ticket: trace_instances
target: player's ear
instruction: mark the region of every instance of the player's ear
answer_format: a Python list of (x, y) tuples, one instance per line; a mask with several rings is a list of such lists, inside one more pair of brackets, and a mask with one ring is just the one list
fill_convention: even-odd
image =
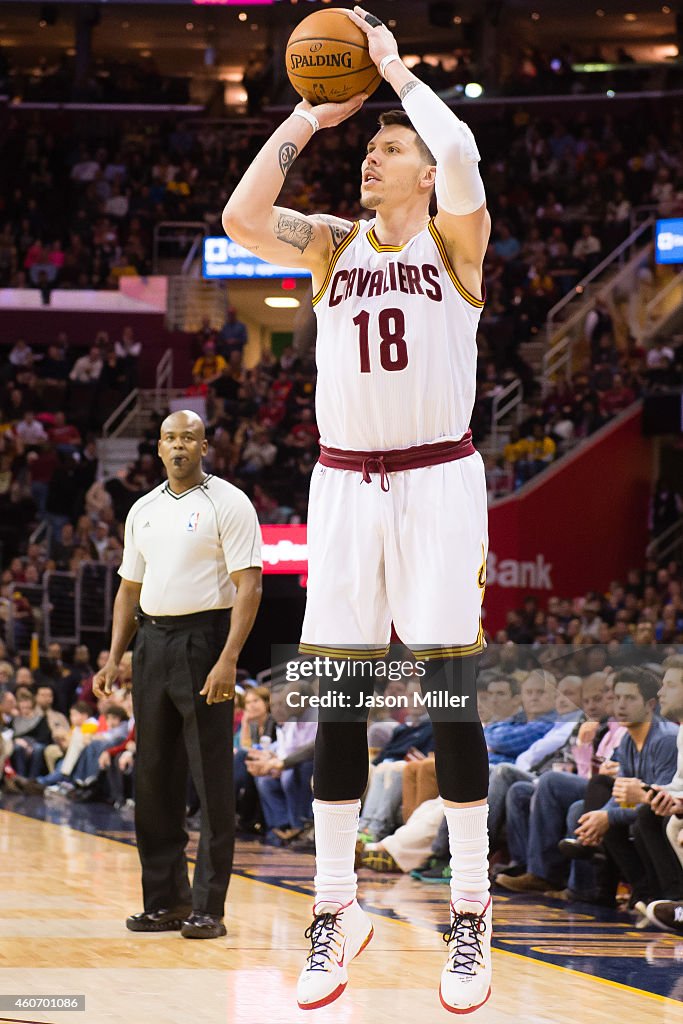
[(435, 188), (436, 172), (436, 165), (424, 165), (420, 183), (421, 187), (426, 190)]
[(207, 455), (209, 446), (208, 441), (205, 437), (202, 441), (201, 448), (201, 452), (202, 456), (206, 456)]

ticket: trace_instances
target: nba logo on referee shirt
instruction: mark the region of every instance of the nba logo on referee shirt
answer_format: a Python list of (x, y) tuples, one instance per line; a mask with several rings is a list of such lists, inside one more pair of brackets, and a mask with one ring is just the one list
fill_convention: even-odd
[(190, 516), (185, 531), (195, 533), (197, 532), (198, 524), (200, 513), (198, 512), (193, 512)]

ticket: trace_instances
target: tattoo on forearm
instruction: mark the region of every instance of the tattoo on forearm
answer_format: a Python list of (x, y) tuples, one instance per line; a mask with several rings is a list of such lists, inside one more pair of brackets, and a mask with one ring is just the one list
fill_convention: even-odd
[(280, 214), (278, 220), (276, 232), (277, 238), (297, 248), (303, 253), (309, 244), (313, 236), (313, 227), (306, 219), (292, 215)]
[(295, 144), (291, 142), (285, 142), (280, 146), (279, 153), (279, 165), (284, 177), (285, 177), (298, 155), (299, 151)]
[(422, 83), (415, 81), (410, 81), (401, 88), (400, 92), (399, 97), (401, 101), (413, 90), (418, 87)]

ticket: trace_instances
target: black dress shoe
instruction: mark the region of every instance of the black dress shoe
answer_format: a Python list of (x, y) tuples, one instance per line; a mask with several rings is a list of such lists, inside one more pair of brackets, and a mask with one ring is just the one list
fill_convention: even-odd
[(67, 799), (75, 803), (79, 803), (98, 802), (99, 789), (97, 785), (88, 785), (75, 788), (67, 794)]
[(498, 874), (504, 874), (509, 877), (519, 877), (527, 872), (526, 866), (519, 864), (514, 864), (510, 864), (496, 865), (492, 872), (491, 878), (494, 879)]
[(225, 926), (221, 917), (200, 912), (194, 911), (182, 922), (181, 934), (184, 938), (193, 939), (209, 939), (218, 938), (226, 935), (227, 931)]
[(129, 916), (126, 920), (126, 926), (129, 930), (139, 932), (179, 931), (188, 912), (188, 907), (178, 907), (171, 909), (161, 909), (149, 912), (142, 912)]
[(571, 838), (563, 838), (558, 844), (558, 849), (563, 855), (569, 859), (584, 860), (593, 860), (596, 864), (605, 861), (605, 857), (603, 853), (595, 847), (583, 845), (579, 840)]
[(34, 779), (29, 779), (24, 781), (22, 788), (25, 795), (35, 795), (42, 796), (46, 787), (45, 785), (38, 782)]
[(42, 795), (46, 787), (33, 779), (17, 775), (5, 777), (5, 788), (7, 792), (17, 793), (21, 792), (25, 795)]

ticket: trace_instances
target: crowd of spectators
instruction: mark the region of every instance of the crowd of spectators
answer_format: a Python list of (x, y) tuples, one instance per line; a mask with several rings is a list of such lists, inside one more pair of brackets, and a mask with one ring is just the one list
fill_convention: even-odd
[[(653, 200), (665, 214), (678, 210), (683, 180), (681, 119), (675, 111), (668, 122), (665, 144), (657, 120), (638, 107), (626, 127), (611, 116), (580, 115), (571, 125), (514, 110), (476, 127), (494, 220), (486, 268), (488, 297), (479, 335), (478, 396), (472, 422), (476, 444), (486, 439), (494, 397), (515, 375), (522, 378), (528, 412), (499, 458), (489, 459), (489, 486), (492, 496), (518, 486), (632, 402), (644, 389), (672, 382), (680, 351), (658, 342), (646, 353), (635, 343), (619, 348), (609, 307), (598, 301), (585, 323), (586, 367), (542, 397), (518, 350), (538, 332), (549, 306), (628, 231), (632, 206)], [(152, 225), (161, 217), (217, 219), (225, 199), (262, 137), (250, 128), (234, 136), (213, 126), (154, 122), (143, 136), (131, 125), (93, 145), (14, 120), (3, 137), (0, 175), (13, 199), (0, 210), (0, 283), (39, 283), (48, 277), (55, 288), (91, 284), (111, 279), (111, 266), (134, 249), (148, 263)], [(120, 554), (121, 524), (132, 501), (161, 480), (155, 453), (156, 422), (151, 424), (137, 460), (120, 478), (98, 481), (95, 439), (104, 420), (136, 382), (140, 342), (127, 330), (119, 340), (99, 333), (88, 353), (75, 353), (63, 334), (51, 340), (18, 339), (0, 368), (0, 497), (4, 564), (25, 551), (29, 525), (45, 517), (52, 529), (51, 545), (26, 571), (39, 577), (46, 564), (72, 569), (88, 558), (115, 563)], [(205, 399), (210, 445), (206, 468), (247, 489), (263, 522), (303, 522), (308, 482), (317, 451), (312, 354), (287, 348), (277, 358), (265, 351), (256, 366), (244, 367), (245, 329), (232, 310), (221, 332), (207, 325), (198, 334), (189, 394)], [(370, 123), (358, 117), (336, 133), (322, 133), (288, 175), (283, 201), (301, 210), (359, 216), (356, 179)], [(15, 619), (27, 634), (36, 611), (11, 596), (7, 578), (2, 599), (15, 601)]]
[[(515, 55), (508, 54), (504, 61), (508, 70), (496, 81), (497, 76), (486, 75), (484, 68), (484, 81), (488, 91), (509, 96), (522, 95), (579, 95), (612, 92), (637, 92), (647, 90), (664, 90), (680, 88), (681, 78), (680, 67), (674, 62), (638, 62), (630, 51), (622, 46), (604, 46), (596, 41), (590, 48), (583, 49), (572, 42), (565, 42), (552, 49), (530, 46), (519, 49)], [(591, 67), (590, 71), (585, 70), (586, 65)]]
[[(115, 480), (107, 491), (97, 477), (98, 462), (96, 440), (106, 419), (136, 383), (141, 343), (135, 339), (131, 327), (125, 327), (120, 338), (110, 339), (105, 331), (99, 332), (92, 346), (83, 354), (73, 349), (64, 331), (41, 347), (19, 338), (0, 364), (0, 539), (2, 543), (3, 587), (17, 554), (29, 555), (28, 581), (22, 569), (16, 581), (37, 583), (46, 567), (75, 570), (81, 562), (92, 559), (116, 565), (121, 553), (120, 524), (125, 514), (122, 494), (140, 496), (159, 475), (150, 454), (143, 454), (122, 481)], [(33, 528), (43, 519), (49, 528), (49, 546), (32, 555), (28, 539)]]
[(190, 103), (191, 76), (161, 74), (152, 57), (124, 60), (98, 58), (80, 80), (74, 75), (75, 59), (63, 54), (57, 63), (51, 64), (44, 58), (34, 67), (14, 75), (10, 80), (10, 88), (26, 102), (100, 104), (166, 104), (181, 105)]
[[(42, 273), (56, 287), (115, 287), (121, 274), (149, 270), (153, 226), (161, 220), (204, 221), (218, 233), (221, 209), (248, 163), (271, 129), (266, 122), (220, 125), (155, 119), (142, 130), (133, 119), (98, 129), (88, 122), (71, 125), (72, 131), (58, 136), (50, 122), (13, 116), (0, 143), (2, 193), (11, 198), (0, 212), (0, 285), (37, 286)], [(476, 131), (493, 219), (492, 241), (487, 261), (488, 316), (510, 320), (509, 330), (491, 330), (493, 350), (502, 355), (538, 328), (549, 308), (628, 233), (632, 207), (655, 203), (666, 214), (680, 208), (683, 177), (681, 158), (681, 122), (678, 112), (659, 124), (644, 104), (622, 123), (613, 115), (583, 113), (571, 119), (536, 116), (520, 109), (477, 116)], [(288, 175), (283, 200), (304, 212), (325, 212), (353, 218), (363, 215), (358, 202), (358, 174), (376, 114), (368, 110), (337, 131), (320, 134)]]
[(221, 331), (213, 331), (207, 323), (196, 338), (197, 357), (192, 368), (193, 383), (187, 393), (204, 400), (204, 419), (208, 426), (209, 450), (205, 463), (206, 468), (243, 488), (250, 495), (262, 523), (305, 523), (309, 478), (318, 455), (319, 435), (315, 420), (315, 365), (311, 355), (298, 355), (290, 345), (282, 351), (279, 359), (265, 352), (258, 363), (249, 369), (244, 368), (242, 355), (246, 341), (246, 332), (232, 308)]
[[(105, 801), (120, 810), (134, 806), (136, 737), (132, 701), (132, 652), (125, 653), (119, 666), (118, 678), (110, 696), (97, 699), (93, 692), (93, 675), (106, 661), (109, 651), (100, 650), (93, 668), (87, 646), (76, 647), (70, 666), (63, 662), (61, 644), (53, 643), (34, 671), (13, 659), (4, 641), (0, 643), (0, 782), (6, 793), (65, 799), (80, 803)], [(237, 693), (233, 748), (238, 829), (245, 834), (261, 833), (265, 841), (281, 846), (298, 835), (311, 816), (311, 783), (316, 722), (307, 711), (296, 717), (288, 710), (285, 690), (273, 693), (268, 687), (259, 686), (240, 669)], [(194, 784), (189, 779), (187, 794), (188, 819), (193, 820), (200, 807)]]
[[(103, 423), (136, 383), (141, 345), (127, 326), (118, 340), (101, 331), (84, 355), (73, 350), (64, 332), (42, 348), (19, 338), (0, 365), (0, 533), (6, 570), (17, 554), (24, 554), (31, 530), (43, 519), (50, 529), (49, 545), (35, 567), (40, 577), (45, 568), (72, 569), (88, 558), (118, 565), (124, 518), (135, 500), (161, 482), (161, 466), (155, 453), (160, 417), (153, 417), (134, 463), (108, 480), (99, 479), (96, 441)], [(247, 333), (232, 309), (222, 331), (202, 330), (196, 340), (197, 352), (188, 397), (202, 398), (210, 445), (204, 467), (245, 489), (253, 500), (262, 522), (305, 522), (308, 482), (317, 454), (318, 433), (314, 413), (315, 364), (287, 348), (277, 360), (268, 353), (252, 369), (244, 369), (242, 356)]]
[[(485, 117), (475, 125), (494, 227), (484, 269), (488, 296), (479, 331), (478, 399), (472, 425), (477, 441), (487, 435), (493, 400), (513, 378), (521, 378), (527, 403), (539, 397), (533, 372), (521, 353), (521, 345), (539, 336), (549, 309), (629, 233), (634, 208), (652, 204), (664, 215), (676, 214), (683, 203), (683, 156), (681, 116), (674, 110), (665, 123), (642, 105), (623, 123), (612, 115), (582, 113), (571, 121), (512, 109)], [(220, 210), (268, 130), (252, 123), (224, 128), (205, 123), (154, 121), (142, 132), (134, 121), (101, 132), (56, 134), (48, 125), (14, 118), (0, 141), (0, 185), (11, 201), (0, 208), (0, 284), (47, 289), (85, 287), (116, 288), (120, 276), (151, 271), (153, 227), (162, 220), (205, 222), (210, 231), (220, 233)], [(586, 330), (587, 363), (564, 392), (553, 395), (529, 417), (516, 448), (496, 468), (494, 490), (521, 483), (575, 439), (589, 434), (640, 392), (650, 376), (662, 376), (678, 354), (664, 346), (644, 354), (633, 342), (624, 346), (609, 325), (610, 309), (598, 307)], [(327, 212), (351, 218), (365, 215), (358, 205), (358, 174), (374, 115), (368, 111), (338, 130), (318, 136), (289, 173), (281, 201), (305, 212)], [(199, 384), (226, 385), (221, 360), (200, 364)], [(113, 357), (103, 369), (109, 387), (116, 391), (124, 382)], [(221, 354), (229, 364), (234, 348)], [(540, 422), (543, 435), (533, 436)]]
[(647, 351), (631, 338), (625, 350), (617, 347), (612, 316), (606, 303), (599, 299), (586, 318), (583, 343), (588, 354), (584, 362), (584, 368), (573, 373), (570, 379), (561, 380), (548, 393), (531, 395), (521, 422), (511, 425), (509, 436), (499, 455), (489, 456), (487, 480), (490, 496), (497, 497), (519, 487), (627, 408), (638, 398), (664, 390), (679, 387), (683, 378), (683, 349), (670, 347), (659, 337)]
[[(566, 815), (583, 794), (588, 779), (607, 761), (611, 779), (593, 784), (599, 788), (611, 784), (616, 774), (617, 748), (631, 725), (625, 711), (614, 716), (613, 687), (618, 678), (632, 686), (643, 680), (638, 671), (644, 667), (651, 678), (639, 694), (641, 718), (634, 724), (652, 720), (654, 733), (660, 729), (659, 717), (651, 715), (664, 672), (662, 665), (683, 668), (680, 653), (683, 642), (683, 578), (678, 563), (662, 567), (651, 561), (643, 572), (632, 571), (624, 583), (614, 581), (605, 595), (591, 593), (574, 600), (551, 597), (545, 610), (530, 596), (521, 608), (509, 612), (506, 627), (494, 635), (482, 661), (478, 685), (479, 712), (485, 727), (491, 770), (489, 801), (489, 831), (496, 865), (500, 851), (509, 850), (511, 874), (501, 867), (502, 880), (522, 878), (507, 885), (516, 891), (541, 892), (566, 888), (570, 866), (555, 849), (561, 840), (572, 837), (584, 808), (573, 807), (572, 827), (567, 832)], [(360, 818), (359, 863), (375, 871), (412, 872), (427, 882), (449, 878), (448, 843), (434, 769), (432, 728), (427, 715), (414, 711), (410, 721), (383, 722), (370, 725), (370, 743), (381, 741), (373, 753), (375, 766)], [(545, 838), (550, 864), (542, 871), (528, 856), (530, 799), (538, 786), (536, 827)], [(647, 784), (671, 783), (676, 767), (675, 740), (664, 740), (664, 760), (648, 767)], [(548, 837), (549, 805), (541, 800), (547, 789), (573, 797), (562, 809), (560, 833)], [(575, 881), (576, 890), (589, 896), (590, 883)], [(680, 707), (669, 716), (677, 723), (683, 711)], [(672, 728), (663, 728), (663, 735), (676, 735)], [(602, 802), (584, 810), (599, 810)]]
[[(512, 50), (501, 37), (495, 63), (486, 63), (475, 45), (456, 46), (445, 55), (442, 37), (434, 36), (432, 50), (444, 56), (420, 57), (412, 70), (439, 93), (459, 97), (468, 83), (481, 83), (487, 96), (530, 96), (579, 95), (614, 92), (663, 91), (680, 88), (681, 76), (677, 62), (638, 62), (624, 46), (605, 47), (597, 43), (586, 49), (566, 41), (554, 45), (528, 45)], [(191, 75), (181, 67), (175, 72), (161, 71), (153, 56), (139, 54), (119, 60), (97, 51), (87, 68), (77, 67), (75, 52), (43, 55), (37, 61), (9, 60), (9, 50), (0, 51), (0, 93), (11, 97), (14, 101), (93, 104), (112, 103), (136, 104), (163, 103), (180, 105), (190, 102)], [(265, 103), (287, 103), (293, 94), (286, 77), (277, 82), (272, 67), (282, 59), (269, 45), (250, 51), (244, 59), (242, 83), (247, 97), (246, 111), (251, 115), (259, 115)], [(213, 46), (208, 46), (206, 57), (213, 62), (216, 55)]]
[(132, 710), (132, 657), (129, 651), (122, 659), (117, 685), (109, 698), (95, 699), (92, 685), (94, 672), (105, 663), (108, 651), (99, 652), (94, 668), (90, 663), (90, 652), (84, 645), (75, 648), (70, 665), (63, 663), (61, 644), (51, 643), (45, 656), (34, 671), (25, 666), (15, 668), (3, 640), (0, 645), (0, 709), (2, 716), (2, 738), (3, 778), (6, 791), (31, 795), (59, 795), (80, 802), (106, 798), (119, 809), (133, 798), (132, 779), (135, 750), (135, 734)]
[[(678, 724), (683, 716), (683, 595), (679, 565), (634, 570), (624, 584), (613, 583), (606, 594), (573, 599), (551, 598), (543, 611), (531, 597), (514, 613), (483, 654), (477, 685), (479, 714), (484, 724), (490, 764), (489, 823), (492, 881), (507, 891), (608, 907), (624, 902), (641, 921), (681, 933), (680, 909), (683, 904), (683, 751)], [(123, 810), (134, 802), (135, 730), (130, 699), (131, 655), (124, 656), (113, 697), (97, 701), (92, 692), (93, 669), (87, 648), (77, 648), (68, 666), (57, 643), (33, 672), (0, 642), (0, 691), (2, 780), (6, 792), (83, 802), (104, 800)], [(385, 708), (371, 712), (368, 733), (372, 768), (359, 822), (357, 867), (377, 873), (407, 873), (425, 883), (448, 883), (450, 876), (447, 829), (436, 782), (432, 725), (425, 708), (411, 701), (419, 685), (397, 679), (384, 687)], [(310, 712), (292, 713), (286, 698), (291, 688), (259, 686), (242, 674), (233, 744), (238, 827), (242, 834), (258, 833), (266, 843), (308, 852), (312, 850), (311, 779), (316, 723)], [(187, 797), (188, 815), (198, 812), (198, 801), (190, 784)]]
[[(683, 934), (683, 757), (677, 724), (683, 715), (683, 576), (680, 565), (649, 563), (601, 593), (550, 598), (544, 609), (530, 596), (490, 641), (478, 682), (478, 702), (489, 749), (491, 878), (505, 890), (613, 907), (620, 892), (642, 920)], [(95, 440), (104, 420), (136, 382), (141, 342), (127, 329), (118, 340), (101, 333), (87, 352), (75, 352), (64, 334), (43, 344), (19, 338), (0, 368), (0, 663), (0, 775), (4, 792), (80, 802), (104, 800), (125, 811), (135, 799), (135, 726), (132, 712), (130, 656), (125, 656), (113, 696), (99, 702), (92, 693), (92, 674), (107, 658), (80, 646), (67, 653), (54, 643), (33, 670), (25, 652), (42, 614), (35, 597), (46, 568), (77, 570), (87, 561), (119, 566), (124, 518), (136, 499), (162, 481), (155, 443), (158, 421), (151, 422), (135, 463), (111, 480), (99, 481)], [(529, 412), (487, 474), (493, 496), (522, 484), (649, 389), (672, 383), (679, 353), (665, 345), (618, 347), (609, 307), (598, 302), (585, 323), (586, 367), (541, 397), (519, 347), (539, 333), (549, 308), (629, 232), (632, 207), (653, 202), (666, 215), (683, 206), (683, 129), (676, 113), (667, 124), (666, 145), (643, 109), (622, 127), (614, 118), (580, 116), (571, 126), (514, 112), (477, 131), (494, 223), (486, 267), (488, 299), (481, 325), (474, 440), (486, 437), (493, 398), (516, 375), (522, 379)], [(0, 286), (115, 287), (121, 274), (150, 271), (152, 227), (161, 219), (206, 220), (213, 231), (221, 206), (263, 137), (247, 128), (234, 140), (214, 127), (156, 123), (144, 135), (130, 125), (119, 138), (81, 145), (16, 121), (0, 142), (0, 185), (12, 201), (0, 208)], [(291, 347), (245, 368), (246, 332), (233, 309), (220, 332), (206, 323), (196, 337), (188, 396), (204, 400), (209, 443), (205, 467), (247, 490), (263, 523), (303, 522), (318, 440), (314, 411), (315, 367), (311, 356)], [(450, 869), (443, 805), (437, 791), (429, 715), (411, 707), (372, 717), (368, 731), (372, 768), (361, 817), (356, 858), (361, 871), (412, 874), (419, 882), (449, 883)], [(233, 741), (238, 827), (271, 843), (305, 851), (312, 849), (311, 786), (316, 721), (286, 713), (285, 694), (243, 680)], [(359, 120), (317, 139), (288, 177), (284, 202), (302, 210), (359, 217), (357, 177), (370, 121)], [(655, 537), (681, 516), (681, 498), (660, 485), (653, 500), (651, 527)], [(44, 519), (51, 528), (46, 539), (28, 544), (30, 529)], [(529, 71), (531, 60), (519, 68), (538, 82), (563, 70)], [(397, 698), (412, 696), (414, 685), (388, 684)], [(190, 817), (199, 809), (191, 785), (186, 798)]]
[[(683, 934), (683, 751), (679, 723), (683, 715), (683, 656), (666, 645), (645, 652), (636, 641), (630, 650), (575, 646), (541, 661), (530, 647), (510, 645), (489, 649), (478, 682), (479, 706), (489, 753), (490, 774), (488, 827), (491, 845), (491, 876), (495, 886), (523, 895), (548, 895), (573, 903), (615, 907), (619, 896), (645, 925)], [(408, 873), (423, 883), (449, 883), (451, 868), (443, 802), (438, 795), (430, 722), (426, 715), (417, 713), (402, 723), (394, 722), (390, 740), (376, 756), (361, 814), (357, 851), (357, 866), (381, 873)]]
[[(597, 739), (601, 758), (616, 730), (611, 727), (587, 741), (583, 718), (596, 713), (595, 679), (625, 664), (657, 664), (683, 641), (683, 604), (679, 566), (649, 565), (603, 595), (591, 594), (574, 601), (553, 597), (543, 611), (532, 598), (508, 616), (506, 628), (493, 638), (500, 663), (489, 666), (480, 695), (492, 762), (491, 832), (495, 844), (507, 841), (512, 859), (501, 881), (533, 890), (563, 882), (567, 866), (553, 854), (547, 868), (541, 869), (516, 832), (505, 837), (505, 812), (509, 801), (528, 811), (528, 836), (534, 825), (529, 786), (541, 792), (591, 783), (573, 748)], [(15, 633), (7, 638), (10, 647), (26, 646), (39, 612), (27, 596), (49, 566), (75, 570), (84, 560), (99, 559), (115, 567), (121, 558), (121, 525), (133, 501), (160, 481), (153, 428), (125, 476), (97, 481), (93, 412), (101, 407), (100, 377), (107, 361), (125, 375), (134, 375), (139, 349), (128, 330), (113, 346), (103, 336), (96, 347), (77, 359), (62, 336), (39, 360), (25, 341), (16, 342), (4, 370), (4, 402), (10, 411), (2, 417), (4, 527), (7, 559), (1, 582), (0, 611), (12, 602)], [(306, 481), (315, 459), (317, 436), (313, 412), (314, 366), (289, 348), (246, 371), (242, 362), (247, 334), (232, 310), (222, 331), (214, 332), (207, 323), (197, 337), (191, 392), (205, 400), (210, 442), (207, 466), (250, 490), (263, 521), (292, 521), (305, 514)], [(53, 645), (35, 677), (17, 656), (0, 665), (5, 725), (3, 754), (12, 766), (6, 773), (6, 788), (86, 800), (104, 797), (122, 806), (134, 798), (134, 726), (125, 702), (126, 676), (122, 668), (121, 699), (97, 705), (87, 684), (92, 675), (87, 648), (74, 651), (73, 665), (65, 666), (59, 645)], [(364, 806), (358, 863), (372, 870), (412, 870), (429, 881), (444, 875), (442, 809), (434, 789), (431, 726), (425, 715), (402, 721), (373, 721), (370, 734), (376, 767)], [(267, 841), (310, 848), (310, 779), (315, 723), (285, 721), (282, 713), (270, 714), (271, 693), (255, 690), (245, 696), (244, 714), (235, 736), (236, 788), (242, 829), (262, 831)], [(608, 312), (597, 306), (590, 338), (596, 377), (573, 380), (577, 393), (550, 394), (531, 427), (542, 459), (546, 434), (543, 417), (570, 408), (586, 411), (581, 388), (598, 387), (610, 335)], [(577, 768), (569, 784), (556, 773), (535, 773), (536, 746), (548, 734), (560, 740), (551, 757), (573, 757)], [(660, 487), (653, 502), (653, 532), (661, 531), (680, 511), (680, 498)], [(25, 546), (26, 529), (41, 515), (52, 525), (51, 541)], [(572, 812), (573, 827), (581, 829), (579, 817), (600, 810), (588, 803), (577, 817), (576, 799), (566, 808), (560, 799), (553, 821)], [(633, 399), (603, 386), (601, 398), (613, 414)], [(527, 645), (543, 668), (541, 674), (517, 663), (518, 645)], [(671, 357), (657, 345), (646, 362), (646, 372), (659, 373)], [(590, 897), (589, 883), (573, 880), (578, 893)], [(661, 895), (653, 885), (636, 903)], [(71, 388), (81, 388), (77, 402), (69, 403)], [(614, 899), (602, 888), (592, 897)]]

